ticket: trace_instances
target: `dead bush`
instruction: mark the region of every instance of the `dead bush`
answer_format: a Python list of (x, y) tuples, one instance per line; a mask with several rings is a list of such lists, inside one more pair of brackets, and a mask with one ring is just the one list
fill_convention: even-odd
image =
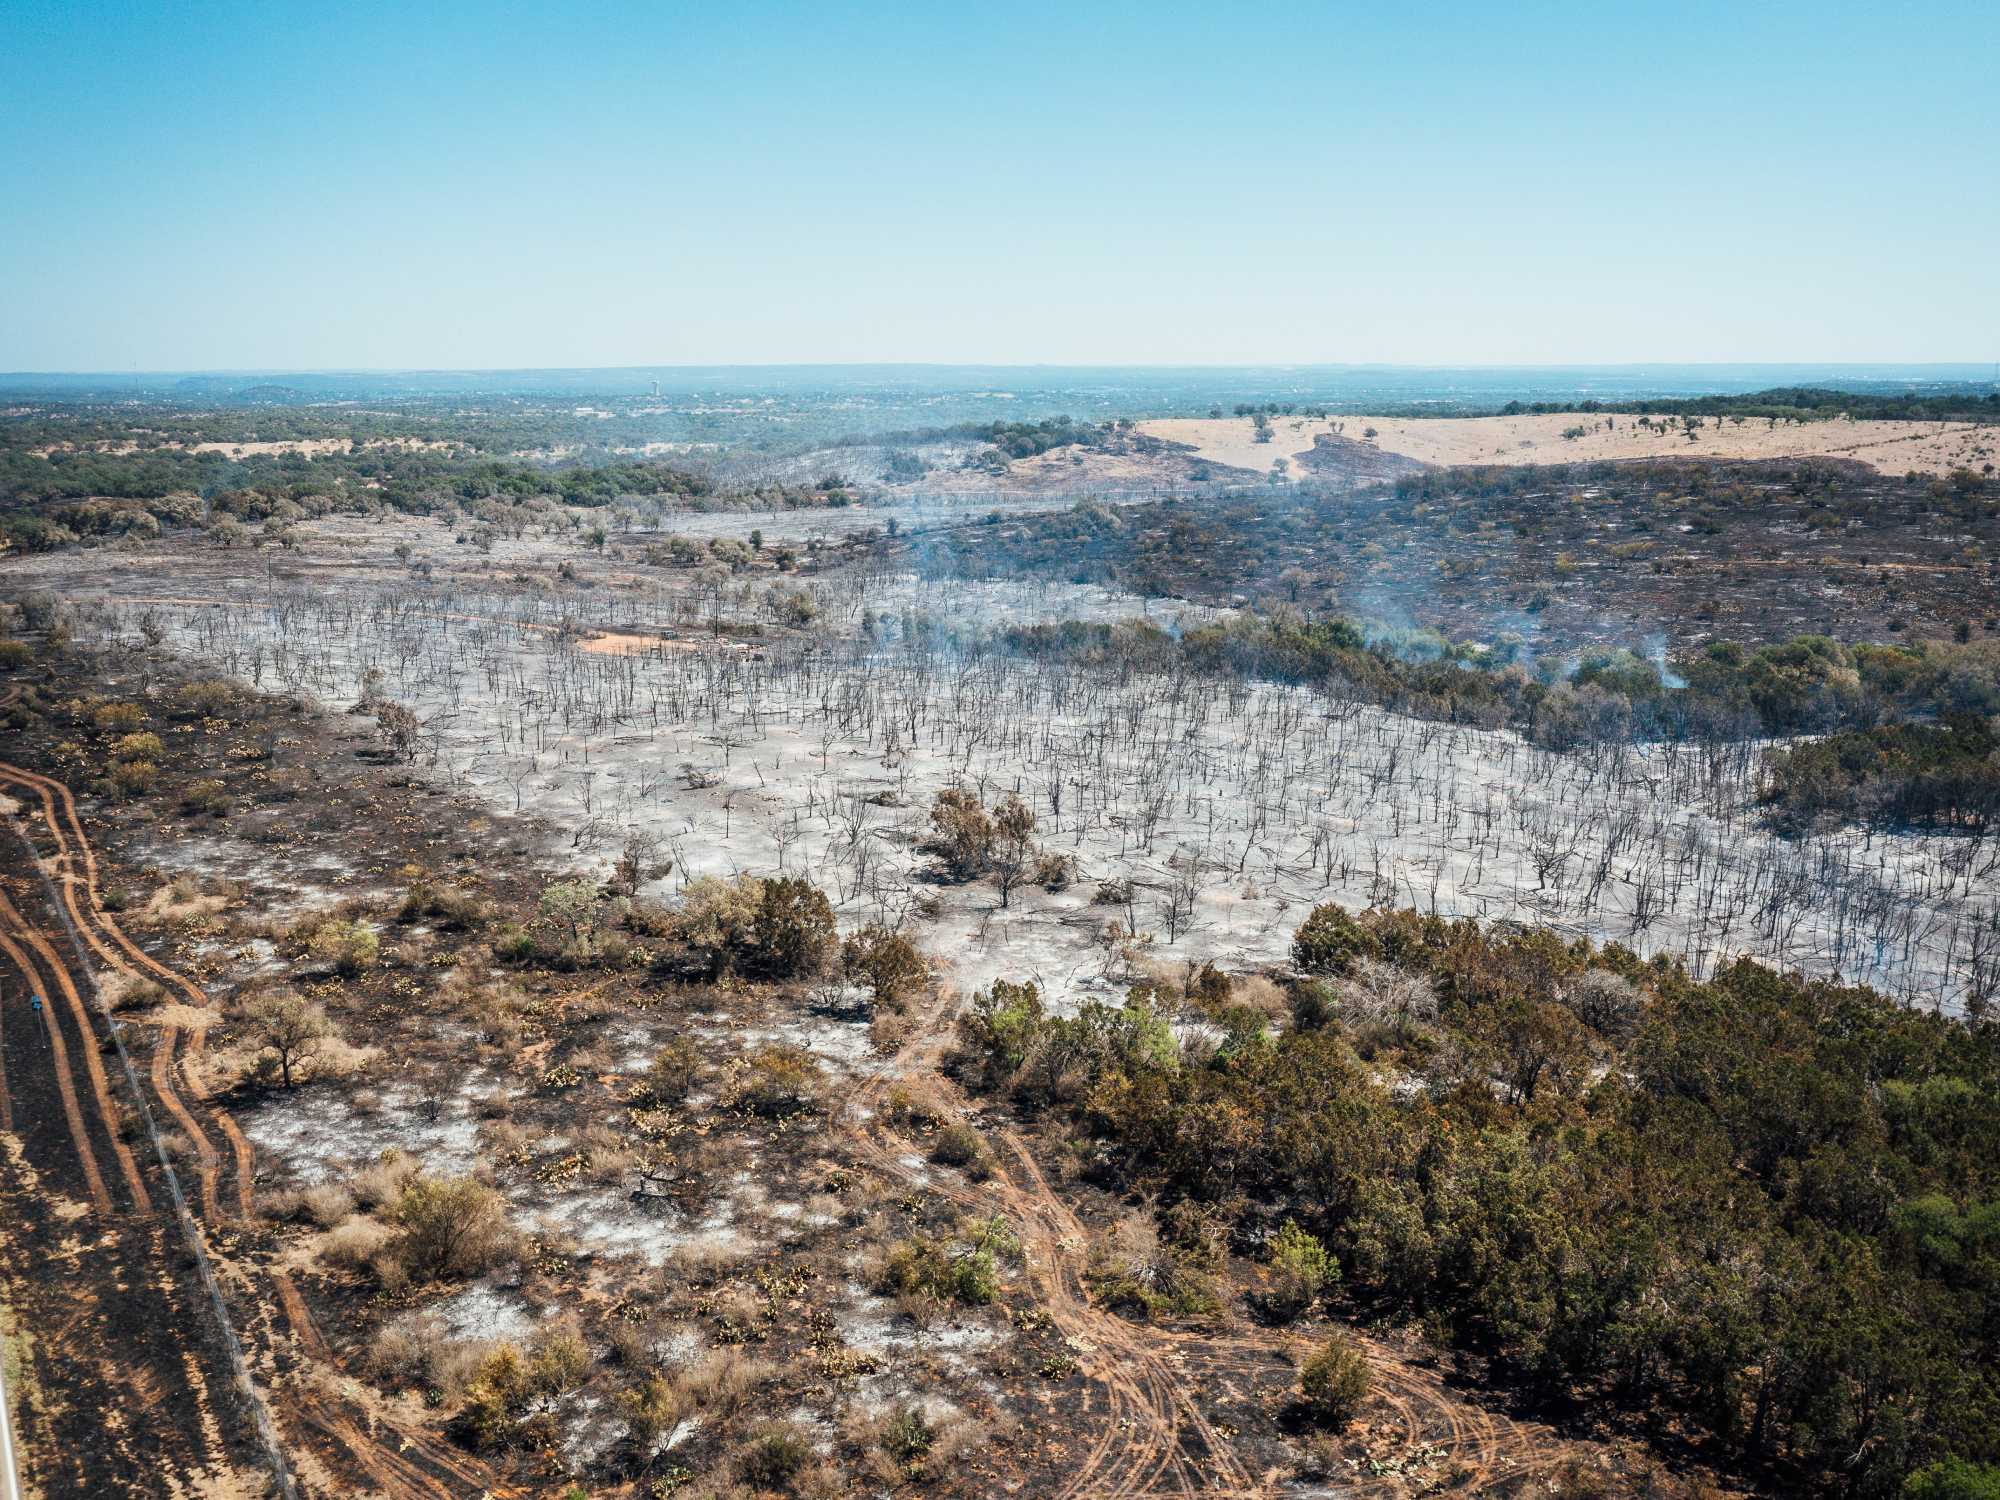
[(419, 1165), (414, 1158), (392, 1148), (384, 1153), (376, 1163), (356, 1174), (347, 1185), (357, 1205), (367, 1211), (378, 1211), (396, 1202), (419, 1170)]
[(331, 1265), (348, 1272), (358, 1272), (370, 1267), (394, 1237), (393, 1231), (373, 1219), (353, 1218), (327, 1233), (320, 1243), (319, 1256)]
[(735, 1059), (726, 1067), (717, 1098), (723, 1107), (779, 1119), (819, 1108), (826, 1079), (819, 1061), (803, 1048), (786, 1044), (766, 1044), (743, 1058)]
[(1560, 1001), (1582, 1023), (1609, 1040), (1627, 1039), (1636, 1028), (1643, 1008), (1644, 992), (1624, 977), (1609, 970), (1593, 968), (1566, 983), (1560, 991)]
[(665, 1043), (655, 1055), (646, 1074), (645, 1091), (655, 1104), (676, 1105), (684, 1103), (696, 1086), (703, 1070), (703, 1060), (700, 1049), (690, 1037), (676, 1037)]
[(452, 1338), (442, 1321), (432, 1314), (414, 1312), (385, 1325), (370, 1342), (365, 1362), (370, 1375), (392, 1388), (418, 1386), (444, 1402), (457, 1401), (476, 1374), (487, 1350), (483, 1344)]

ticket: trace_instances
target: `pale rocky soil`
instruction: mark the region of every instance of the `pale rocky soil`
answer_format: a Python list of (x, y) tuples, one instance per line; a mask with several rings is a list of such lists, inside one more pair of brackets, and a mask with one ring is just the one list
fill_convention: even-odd
[[(1258, 444), (1250, 417), (1151, 420), (1137, 424), (1143, 434), (1190, 446), (1209, 462), (1265, 472), (1279, 456), (1291, 460), (1294, 478), (1300, 476), (1299, 456), (1309, 452), (1320, 434), (1335, 433), (1432, 465), (1515, 465), (1651, 458), (1778, 459), (1808, 457), (1854, 459), (1892, 476), (1914, 471), (1940, 475), (1962, 466), (1977, 468), (2000, 455), (2000, 427), (1960, 422), (1859, 421), (1843, 419), (1772, 425), (1764, 419), (1704, 418), (1693, 442), (1672, 418), (1666, 432), (1641, 428), (1636, 417), (1619, 413), (1608, 431), (1604, 414), (1561, 413), (1483, 418), (1407, 418), (1340, 416), (1325, 420), (1281, 416), (1272, 418), (1273, 440)], [(1592, 429), (1582, 438), (1564, 439), (1563, 431), (1581, 425)]]

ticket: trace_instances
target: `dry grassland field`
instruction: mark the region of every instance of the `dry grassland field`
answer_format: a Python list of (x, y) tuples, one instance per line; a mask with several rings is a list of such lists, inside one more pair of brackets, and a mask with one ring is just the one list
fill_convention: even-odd
[(1936, 476), (1993, 459), (1997, 446), (1991, 425), (1952, 421), (1830, 420), (1794, 422), (1753, 417), (1705, 417), (1691, 430), (1672, 418), (1653, 419), (1644, 427), (1634, 414), (1557, 413), (1473, 418), (1411, 418), (1352, 416), (1315, 419), (1278, 415), (1270, 418), (1270, 440), (1259, 442), (1254, 421), (1246, 417), (1151, 420), (1137, 424), (1143, 434), (1192, 449), (1202, 460), (1260, 473), (1282, 456), (1300, 473), (1310, 468), (1311, 451), (1322, 436), (1344, 437), (1428, 465), (1514, 465), (1696, 456), (1717, 459), (1848, 458), (1894, 476), (1911, 471)]

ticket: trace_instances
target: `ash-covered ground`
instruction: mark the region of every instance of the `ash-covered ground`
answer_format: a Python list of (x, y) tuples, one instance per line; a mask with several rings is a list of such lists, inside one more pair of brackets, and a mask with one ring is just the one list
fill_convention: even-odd
[[(1737, 953), (1870, 985), (1926, 1005), (1954, 1006), (1989, 978), (2000, 885), (1993, 852), (1961, 838), (1845, 832), (1783, 840), (1761, 826), (1753, 802), (1758, 747), (1601, 746), (1564, 754), (1535, 748), (1513, 733), (1434, 724), (1299, 688), (1057, 665), (937, 646), (944, 633), (1040, 620), (1151, 618), (1171, 629), (1213, 618), (1213, 612), (1082, 585), (924, 580), (856, 559), (805, 575), (639, 567), (556, 538), (503, 539), (487, 554), (456, 547), (443, 527), (343, 524), (314, 528), (294, 553), (168, 547), (66, 558), (64, 587), (100, 634), (152, 635), (219, 672), (344, 709), (372, 693), (410, 707), (423, 724), (418, 759), (498, 808), (543, 819), (558, 857), (603, 869), (635, 828), (658, 837), (675, 866), (654, 897), (707, 873), (805, 874), (828, 892), (845, 922), (907, 923), (966, 991), (999, 977), (1039, 979), (1061, 998), (1119, 991), (1134, 952), (1246, 967), (1282, 962), (1292, 933), (1314, 903), (1385, 904), (1491, 920), (1532, 921), (1686, 960), (1698, 973)], [(1041, 847), (1073, 861), (1065, 889), (1019, 888), (1005, 905), (991, 883), (948, 884), (923, 846), (934, 796), (949, 785), (1028, 802)]]

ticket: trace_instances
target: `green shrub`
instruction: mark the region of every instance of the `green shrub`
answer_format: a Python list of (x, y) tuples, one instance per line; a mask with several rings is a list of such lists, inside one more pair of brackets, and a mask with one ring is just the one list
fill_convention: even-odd
[(1344, 975), (1357, 958), (1372, 951), (1372, 939), (1345, 908), (1336, 903), (1326, 903), (1316, 907), (1296, 933), (1292, 945), (1292, 958), (1295, 966), (1309, 975)]
[(945, 1239), (919, 1234), (892, 1247), (876, 1280), (876, 1290), (884, 1295), (925, 1298), (937, 1303), (980, 1306), (992, 1303), (998, 1297), (998, 1268), (992, 1247), (959, 1244)]
[(931, 1160), (942, 1165), (964, 1168), (980, 1166), (986, 1159), (986, 1148), (984, 1140), (975, 1128), (963, 1121), (953, 1121), (944, 1125), (933, 1140), (930, 1156)]
[(479, 1275), (501, 1261), (511, 1251), (515, 1238), (502, 1196), (491, 1187), (470, 1177), (442, 1178), (419, 1174), (409, 1179), (395, 1202), (392, 1217), (402, 1233), (393, 1247), (394, 1258), (404, 1271), (416, 1279), (448, 1279)]
[(1975, 1463), (1954, 1456), (1930, 1464), (1910, 1475), (1902, 1487), (1903, 1500), (2000, 1500), (2000, 1468), (1990, 1464)]
[(1338, 1430), (1353, 1420), (1369, 1393), (1373, 1381), (1366, 1360), (1344, 1336), (1336, 1335), (1325, 1342), (1301, 1367), (1299, 1382), (1302, 1409), (1309, 1420), (1323, 1429)]
[(1296, 1318), (1311, 1308), (1325, 1291), (1339, 1280), (1337, 1263), (1317, 1238), (1287, 1219), (1274, 1238), (1271, 1251), (1272, 1285), (1264, 1303), (1273, 1314), (1286, 1321)]
[(764, 881), (751, 933), (760, 970), (772, 978), (785, 979), (814, 975), (823, 970), (835, 944), (836, 928), (833, 910), (825, 895), (803, 878), (783, 877)]

